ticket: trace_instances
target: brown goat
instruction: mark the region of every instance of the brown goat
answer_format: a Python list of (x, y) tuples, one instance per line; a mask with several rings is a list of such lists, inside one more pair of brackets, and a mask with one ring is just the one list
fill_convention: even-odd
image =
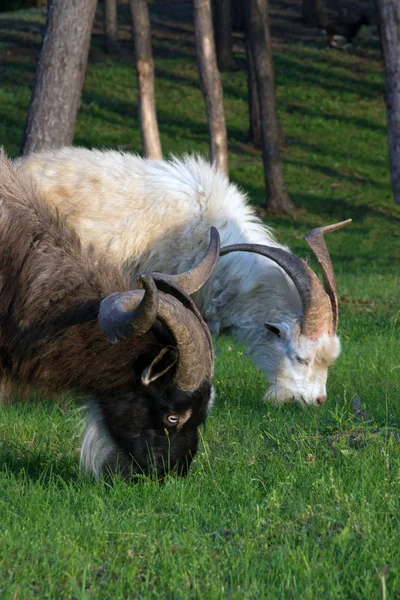
[(81, 455), (82, 464), (97, 475), (106, 470), (118, 470), (124, 475), (155, 472), (161, 477), (172, 468), (185, 475), (197, 448), (197, 428), (206, 418), (208, 404), (212, 398), (213, 352), (209, 332), (188, 294), (200, 288), (212, 273), (218, 258), (219, 240), (217, 231), (212, 229), (209, 249), (204, 259), (192, 271), (176, 276), (155, 274), (139, 277), (136, 290), (119, 269), (91, 249), (84, 250), (77, 235), (56, 212), (49, 209), (40, 197), (31, 179), (17, 172), (2, 152), (0, 158), (0, 375), (21, 384), (43, 389), (52, 393), (70, 391), (92, 398), (95, 411), (90, 417)]

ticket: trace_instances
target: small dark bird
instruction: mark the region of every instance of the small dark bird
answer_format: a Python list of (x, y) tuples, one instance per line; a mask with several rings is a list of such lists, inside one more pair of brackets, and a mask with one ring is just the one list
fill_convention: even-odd
[(366, 15), (362, 15), (356, 22), (350, 23), (337, 22), (328, 23), (325, 28), (327, 35), (327, 47), (335, 47), (336, 45), (337, 38), (344, 38), (346, 41), (346, 46), (351, 44), (353, 39), (358, 33), (360, 29), (363, 25), (370, 25), (370, 20)]

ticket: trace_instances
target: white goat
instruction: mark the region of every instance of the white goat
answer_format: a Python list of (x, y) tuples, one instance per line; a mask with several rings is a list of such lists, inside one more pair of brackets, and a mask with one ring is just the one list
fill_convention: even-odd
[(133, 280), (139, 272), (152, 271), (184, 272), (204, 255), (210, 225), (219, 229), (222, 246), (245, 243), (264, 246), (239, 248), (220, 259), (212, 277), (193, 298), (214, 335), (225, 330), (249, 346), (249, 354), (267, 376), (271, 385), (265, 396), (279, 403), (293, 399), (303, 405), (322, 405), (326, 399), (327, 369), (340, 354), (340, 342), (336, 335), (337, 315), (336, 292), (331, 263), (323, 239), (323, 233), (343, 224), (315, 230), (309, 241), (324, 269), (325, 293), (318, 279), (305, 262), (289, 253), (286, 247), (275, 241), (270, 229), (261, 223), (243, 195), (226, 177), (200, 158), (191, 156), (165, 161), (154, 161), (127, 153), (68, 147), (51, 151), (43, 151), (18, 160), (19, 168), (32, 173), (50, 205), (57, 207), (79, 234), (85, 245), (92, 244), (130, 271)]

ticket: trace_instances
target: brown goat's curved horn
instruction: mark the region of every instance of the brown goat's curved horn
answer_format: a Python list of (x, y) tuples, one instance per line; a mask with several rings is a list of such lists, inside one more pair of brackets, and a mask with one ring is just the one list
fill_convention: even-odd
[(189, 296), (199, 290), (210, 277), (217, 263), (219, 256), (220, 240), (218, 231), (215, 227), (211, 227), (210, 232), (210, 240), (208, 248), (205, 255), (199, 263), (193, 268), (181, 274), (173, 275), (158, 273), (153, 274), (158, 280), (162, 279), (174, 285), (181, 287)]
[(125, 292), (118, 292), (111, 295), (101, 301), (98, 317), (99, 325), (106, 338), (111, 344), (137, 335), (142, 335), (148, 331), (152, 326), (157, 316), (159, 304), (159, 297), (157, 288), (152, 278), (148, 276), (142, 275), (139, 280), (145, 290), (136, 290)]
[(175, 285), (162, 281), (161, 285), (166, 293), (159, 292), (151, 276), (142, 275), (137, 282), (143, 286), (144, 290), (135, 290), (113, 294), (104, 299), (101, 303), (98, 317), (99, 325), (107, 340), (112, 343), (146, 333), (152, 326), (157, 317), (174, 337), (178, 353), (178, 359), (174, 377), (175, 382), (182, 391), (195, 391), (204, 380), (211, 381), (213, 374), (214, 355), (211, 337), (208, 329), (190, 297), (186, 295), (184, 291), (179, 292), (179, 298), (171, 294), (175, 293)]
[[(158, 290), (177, 298), (184, 307), (192, 312), (196, 316), (201, 329), (203, 330), (203, 334), (208, 344), (210, 355), (213, 356), (214, 350), (212, 339), (209, 329), (202, 317), (192, 298), (183, 290), (166, 281), (154, 279)], [(165, 296), (161, 296), (162, 299)]]
[(303, 312), (302, 333), (307, 336), (312, 338), (321, 335), (324, 331), (332, 335), (333, 329), (332, 311), (330, 301), (323, 288), (321, 283), (316, 275), (304, 260), (286, 251), (279, 248), (255, 244), (237, 244), (224, 247), (220, 251), (220, 257), (235, 251), (242, 251), (256, 253), (271, 259), (279, 265), (288, 275), (292, 280), (300, 296)]
[(333, 317), (333, 330), (336, 331), (338, 323), (338, 310), (337, 291), (335, 278), (332, 263), (325, 243), (324, 234), (346, 226), (353, 220), (348, 218), (347, 220), (331, 225), (314, 228), (302, 238), (306, 241), (314, 253), (320, 265), (323, 274), (324, 286), (325, 290), (329, 297), (331, 302)]
[(207, 327), (200, 315), (195, 314), (190, 308), (186, 308), (177, 298), (169, 294), (160, 294), (159, 301), (158, 319), (169, 329), (175, 340), (179, 356), (174, 377), (175, 382), (182, 391), (195, 391), (204, 380), (211, 381), (213, 375), (214, 353), (211, 337)]

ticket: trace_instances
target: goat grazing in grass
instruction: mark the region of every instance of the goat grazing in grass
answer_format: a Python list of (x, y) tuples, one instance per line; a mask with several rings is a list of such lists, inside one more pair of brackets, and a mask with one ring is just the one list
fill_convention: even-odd
[(84, 245), (92, 244), (121, 264), (134, 282), (138, 272), (167, 270), (176, 273), (192, 267), (205, 249), (204, 241), (210, 225), (217, 227), (224, 245), (234, 245), (223, 250), (213, 275), (193, 299), (213, 333), (228, 332), (249, 346), (250, 355), (267, 376), (271, 384), (265, 396), (279, 403), (293, 399), (302, 405), (322, 405), (325, 401), (328, 368), (340, 354), (340, 344), (336, 332), (338, 313), (336, 289), (331, 262), (323, 238), (323, 233), (340, 227), (348, 222), (312, 231), (306, 238), (321, 264), (324, 275), (324, 288), (308, 265), (274, 240), (271, 230), (262, 224), (248, 205), (245, 196), (222, 174), (203, 160), (193, 157), (163, 161), (148, 160), (135, 155), (113, 151), (95, 151), (79, 148), (66, 148), (52, 151), (44, 151), (19, 159), (18, 168), (33, 175), (48, 204), (58, 209), (79, 234)]
[(90, 413), (81, 453), (81, 465), (97, 475), (105, 471), (119, 471), (124, 476), (155, 473), (161, 478), (169, 469), (185, 475), (197, 448), (197, 428), (205, 421), (208, 407), (212, 400), (213, 348), (209, 331), (189, 295), (199, 289), (211, 274), (217, 261), (219, 248), (219, 233), (212, 228), (209, 248), (204, 258), (191, 270), (176, 276), (154, 273), (140, 276), (133, 282), (115, 265), (92, 248), (82, 248), (78, 236), (55, 210), (48, 207), (43, 194), (30, 177), (20, 171), (0, 153), (0, 373), (3, 378), (53, 393), (71, 391), (90, 398), (94, 411)]
[(360, 29), (364, 25), (369, 25), (370, 21), (368, 17), (363, 14), (357, 21), (352, 23), (338, 22), (328, 23), (325, 28), (327, 35), (327, 47), (336, 47), (338, 39), (345, 39), (345, 47), (349, 46), (357, 35)]

